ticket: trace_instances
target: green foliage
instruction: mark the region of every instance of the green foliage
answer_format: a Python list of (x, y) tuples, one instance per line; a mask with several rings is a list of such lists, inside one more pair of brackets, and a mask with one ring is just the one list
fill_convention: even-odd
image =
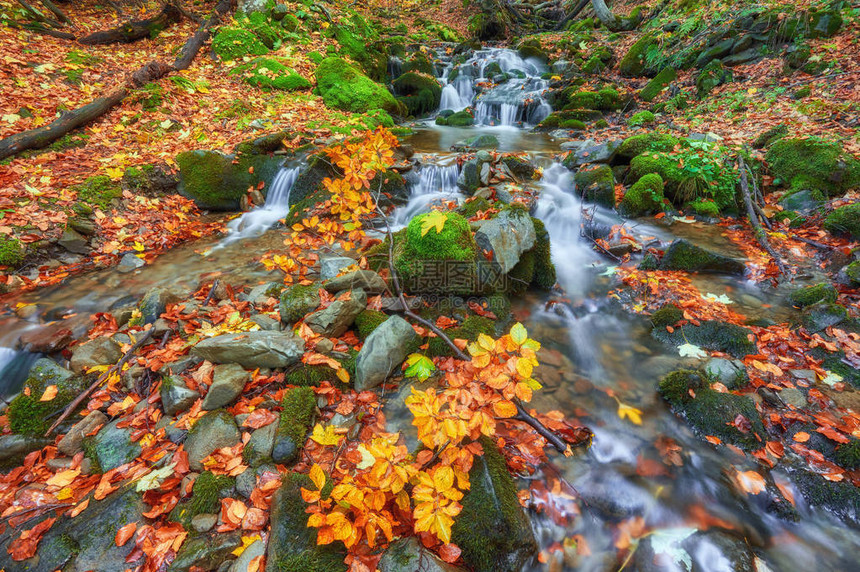
[(664, 197), (663, 192), (664, 185), (663, 181), (659, 175), (655, 173), (651, 173), (642, 177), (627, 190), (620, 204), (620, 209), (626, 216), (641, 216), (654, 213), (662, 210)]
[(0, 266), (6, 266), (14, 268), (18, 266), (23, 262), (24, 256), (24, 250), (20, 242), (14, 237), (6, 235), (0, 235)]
[(268, 53), (269, 49), (252, 31), (238, 27), (222, 27), (214, 37), (212, 43), (212, 50), (217, 56), (223, 60), (235, 60), (247, 55), (263, 55)]
[(103, 175), (98, 175), (87, 178), (82, 184), (72, 187), (72, 190), (77, 191), (77, 199), (93, 206), (97, 206), (103, 209), (107, 208), (113, 200), (119, 198), (122, 193), (122, 189), (118, 183), (111, 181), (110, 177)]
[(652, 131), (629, 137), (622, 142), (617, 151), (617, 155), (623, 158), (630, 159), (648, 151), (662, 151), (667, 152), (672, 150), (675, 146), (679, 144), (679, 140), (675, 137), (666, 133)]
[(332, 108), (355, 112), (365, 112), (377, 109), (382, 109), (390, 113), (398, 113), (402, 110), (401, 106), (383, 86), (374, 82), (354, 67), (341, 58), (329, 57), (320, 64), (315, 73), (319, 90), (326, 105)]
[(138, 89), (136, 93), (136, 97), (141, 106), (144, 111), (153, 111), (158, 109), (163, 104), (164, 98), (164, 93), (162, 87), (157, 83), (150, 82)]
[(255, 86), (268, 89), (278, 89), (286, 91), (291, 91), (308, 89), (312, 86), (309, 81), (276, 59), (268, 57), (259, 57), (246, 64), (239, 66), (233, 70), (230, 74), (244, 74), (244, 81)]
[(65, 60), (69, 63), (75, 65), (87, 66), (87, 67), (95, 65), (102, 62), (102, 58), (90, 53), (73, 49), (66, 53)]
[(627, 121), (628, 126), (633, 127), (638, 127), (650, 124), (655, 121), (655, 117), (653, 113), (649, 111), (645, 110), (636, 113), (631, 117)]

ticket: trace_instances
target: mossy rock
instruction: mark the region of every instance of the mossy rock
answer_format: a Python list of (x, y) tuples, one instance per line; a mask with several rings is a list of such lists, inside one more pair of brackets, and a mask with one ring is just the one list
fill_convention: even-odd
[(549, 234), (541, 220), (533, 217), (532, 221), (534, 225), (536, 236), (536, 241), (532, 251), (534, 258), (534, 273), (532, 283), (535, 287), (544, 290), (551, 290), (557, 281), (556, 269), (552, 261), (551, 252), (551, 243)]
[(699, 99), (704, 99), (717, 86), (732, 82), (733, 78), (732, 72), (724, 67), (720, 60), (713, 60), (704, 67), (696, 78), (697, 95)]
[(615, 207), (614, 175), (611, 167), (604, 164), (597, 164), (583, 167), (578, 170), (574, 176), (577, 193), (584, 197), (588, 201), (593, 202), (611, 208)]
[(789, 301), (794, 307), (803, 308), (810, 306), (818, 302), (823, 301), (832, 303), (837, 301), (838, 293), (834, 287), (828, 283), (820, 283), (818, 284), (809, 286), (792, 291), (789, 296)]
[(268, 57), (259, 57), (234, 69), (230, 74), (243, 74), (246, 83), (266, 89), (275, 89), (290, 91), (309, 89), (312, 85), (309, 81), (276, 59)]
[(844, 151), (838, 143), (818, 140), (813, 138), (807, 139), (781, 138), (773, 143), (767, 151), (766, 160), (774, 176), (790, 187), (802, 186), (811, 189), (817, 189), (832, 197), (860, 185), (860, 161)]
[(633, 44), (619, 64), (619, 71), (622, 76), (627, 77), (635, 77), (642, 76), (646, 71), (646, 53), (658, 43), (654, 36), (647, 34)]
[(203, 471), (195, 480), (192, 486), (192, 494), (190, 498), (176, 505), (169, 515), (169, 520), (180, 523), (186, 528), (191, 528), (191, 522), (194, 517), (201, 514), (220, 514), (221, 499), (231, 497), (235, 492), (235, 479), (225, 475), (216, 475), (209, 471)]
[(283, 160), (265, 155), (239, 154), (235, 158), (215, 151), (197, 150), (180, 153), (176, 158), (176, 162), (180, 169), (178, 191), (182, 195), (193, 200), (201, 209), (222, 210), (238, 210), (241, 198), (246, 194), (249, 188), (256, 188), (260, 182), (271, 183)]
[[(6, 414), (12, 433), (20, 434), (34, 437), (42, 437), (53, 422), (53, 415), (62, 410), (86, 388), (93, 380), (86, 376), (76, 376), (68, 377), (50, 371), (40, 374), (35, 371), (31, 371), (30, 375), (24, 383), (24, 390), (15, 397), (9, 404), (6, 410)], [(47, 388), (52, 385), (57, 385), (57, 394), (51, 401), (39, 401)]]
[(89, 205), (103, 209), (107, 209), (114, 200), (122, 197), (122, 189), (119, 183), (111, 180), (107, 175), (98, 175), (87, 178), (82, 184), (73, 186), (71, 189), (77, 193), (77, 199)]
[(410, 115), (417, 116), (424, 115), (437, 109), (441, 100), (442, 87), (433, 76), (414, 72), (406, 72), (393, 81), (394, 92), (400, 97), (400, 101), (404, 103)]
[[(757, 345), (751, 340), (752, 331), (747, 328), (728, 323), (715, 320), (702, 321), (698, 326), (690, 324), (680, 326), (674, 325), (680, 320), (676, 320), (669, 324), (654, 327), (652, 334), (657, 340), (676, 347), (688, 343), (707, 350), (723, 352), (740, 359), (748, 355), (757, 353)], [(666, 325), (673, 326), (674, 331), (670, 333), (666, 328)], [(659, 319), (667, 319), (664, 315)], [(652, 315), (652, 321), (656, 318)]]
[(625, 139), (617, 149), (616, 156), (627, 160), (649, 151), (657, 151), (664, 152), (672, 150), (675, 146), (679, 144), (679, 140), (670, 134), (658, 132), (649, 132), (632, 136)]
[(354, 324), (354, 328), (359, 339), (364, 342), (371, 333), (381, 324), (388, 319), (388, 315), (381, 311), (368, 309), (358, 314), (355, 319)]
[(345, 60), (335, 57), (329, 57), (322, 61), (315, 72), (319, 92), (327, 106), (331, 108), (359, 113), (363, 113), (376, 109), (382, 109), (392, 114), (402, 114), (404, 108), (385, 87), (375, 82)]
[(705, 217), (716, 218), (720, 217), (720, 208), (713, 200), (707, 199), (701, 199), (689, 202), (685, 206), (697, 215)]
[(320, 305), (319, 284), (303, 285), (296, 284), (296, 285), (289, 286), (282, 291), (279, 298), (279, 310), (281, 321), (287, 324), (293, 324), (299, 321), (308, 313), (314, 310)]
[(269, 53), (269, 48), (251, 31), (247, 29), (239, 27), (222, 27), (214, 37), (212, 43), (212, 50), (221, 60), (235, 60), (248, 55), (263, 55)]
[(810, 333), (816, 333), (824, 330), (829, 327), (838, 325), (846, 321), (849, 317), (847, 310), (843, 306), (824, 300), (823, 300), (805, 307), (801, 322), (805, 329)]
[(837, 208), (828, 215), (824, 223), (824, 227), (830, 232), (836, 234), (846, 234), (855, 239), (860, 239), (860, 202), (857, 202)]
[(804, 467), (791, 473), (792, 480), (806, 501), (810, 505), (828, 510), (834, 514), (842, 521), (853, 523), (856, 527), (860, 522), (860, 489), (848, 481), (834, 482), (808, 470)]
[(684, 239), (675, 239), (665, 252), (660, 263), (660, 270), (679, 270), (689, 272), (698, 272), (743, 275), (746, 269), (743, 263), (729, 257), (713, 253), (697, 246)]
[[(496, 333), (496, 325), (494, 321), (485, 317), (473, 315), (468, 317), (458, 326), (445, 330), (446, 335), (451, 339), (461, 339), (473, 342), (477, 340), (479, 334), (483, 334), (494, 337)], [(454, 356), (453, 349), (439, 337), (432, 337), (428, 339), (428, 345), (427, 354), (432, 357), (449, 356)]]
[(845, 275), (851, 282), (854, 286), (860, 285), (860, 261), (854, 261), (843, 268), (843, 272)]
[(474, 117), (468, 110), (462, 110), (447, 117), (444, 124), (453, 127), (466, 127), (474, 125)]
[(427, 75), (434, 76), (435, 74), (435, 68), (433, 64), (427, 56), (421, 52), (417, 52), (410, 57), (404, 60), (401, 66), (401, 73), (416, 72)]
[(271, 506), (271, 528), (267, 550), (266, 572), (346, 572), (347, 567), (344, 561), (346, 554), (340, 542), (326, 545), (317, 545), (317, 530), (307, 526), (308, 515), (305, 511), (308, 505), (302, 498), (301, 489), (313, 490), (313, 485), (308, 475), (297, 473), (289, 473), (283, 477), (283, 483), (273, 496)]
[(700, 155), (687, 157), (697, 160), (695, 165), (691, 160), (679, 161), (684, 157), (684, 153), (650, 152), (642, 153), (631, 160), (627, 178), (628, 183), (637, 181), (643, 176), (650, 173), (659, 174), (664, 183), (664, 194), (677, 205), (701, 198), (712, 198), (721, 209), (733, 208), (736, 204), (737, 190), (736, 178), (731, 170), (722, 160), (721, 153), (713, 147), (705, 144)]
[(671, 67), (667, 67), (662, 70), (653, 78), (645, 86), (639, 93), (640, 98), (644, 101), (649, 102), (654, 100), (671, 82), (675, 81), (677, 74), (676, 70)]
[(548, 62), (548, 57), (546, 52), (543, 48), (539, 39), (535, 38), (528, 38), (519, 44), (518, 51), (519, 55), (524, 59), (536, 59), (543, 63)]
[[(659, 384), (659, 392), (672, 406), (674, 412), (684, 417), (694, 430), (703, 437), (708, 436), (718, 437), (723, 443), (731, 444), (748, 451), (760, 449), (767, 440), (767, 435), (764, 425), (753, 400), (747, 397), (730, 393), (721, 393), (704, 386), (699, 373), (681, 370), (668, 374)], [(751, 428), (747, 431), (741, 431), (734, 424), (740, 414), (749, 422)], [(690, 396), (688, 389), (693, 389), (695, 397)]]
[(520, 572), (537, 552), (538, 548), (528, 520), (518, 500), (516, 487), (503, 457), (492, 440), (482, 436), (480, 442), (483, 448), (483, 455), (475, 457), (472, 469), (469, 474), (470, 488), (461, 502), (463, 509), (456, 518), (452, 530), (452, 542), (461, 548), (463, 560), (470, 569), (476, 572)]
[(627, 190), (619, 206), (619, 210), (625, 215), (634, 217), (647, 215), (662, 211), (664, 198), (663, 189), (664, 185), (662, 180), (658, 174), (652, 173), (642, 177)]
[(787, 124), (779, 124), (762, 132), (752, 143), (752, 147), (755, 149), (762, 149), (768, 147), (774, 142), (787, 136), (789, 131)]
[(282, 410), (272, 453), (272, 458), (276, 463), (287, 465), (295, 461), (298, 457), (305, 442), (305, 438), (313, 422), (316, 412), (316, 398), (313, 390), (308, 386), (291, 389), (286, 392), (282, 401)]
[(387, 56), (374, 47), (375, 43), (372, 39), (370, 31), (356, 33), (342, 26), (337, 26), (335, 36), (341, 47), (340, 54), (348, 56), (360, 64), (365, 73), (374, 81), (383, 81), (387, 74)]
[(0, 235), (0, 266), (7, 266), (13, 268), (17, 267), (24, 261), (24, 250), (21, 244), (16, 238), (6, 235)]
[(571, 93), (568, 98), (567, 104), (575, 108), (589, 109), (603, 111), (611, 111), (617, 109), (621, 106), (621, 97), (618, 91), (612, 88), (604, 88), (596, 92), (590, 91), (579, 91)]
[(655, 115), (650, 111), (644, 110), (636, 113), (628, 119), (627, 124), (631, 127), (639, 127), (650, 124), (654, 123), (655, 119)]
[(476, 291), (476, 267), (477, 245), (467, 220), (459, 214), (451, 212), (445, 214), (445, 219), (441, 232), (434, 227), (424, 233), (422, 227), (428, 216), (437, 216), (430, 213), (416, 216), (410, 221), (400, 245), (395, 242), (394, 267), (405, 287), (412, 292), (431, 292), (469, 295)]

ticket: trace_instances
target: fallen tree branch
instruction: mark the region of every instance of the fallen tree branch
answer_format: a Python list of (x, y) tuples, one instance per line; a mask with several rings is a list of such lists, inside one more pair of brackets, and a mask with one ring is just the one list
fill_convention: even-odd
[(118, 363), (113, 366), (106, 371), (94, 382), (68, 405), (60, 416), (51, 426), (45, 434), (47, 438), (90, 394), (113, 373), (121, 370), (125, 364), (139, 348), (143, 346), (153, 336), (154, 328), (150, 328), (144, 334), (123, 356)]
[(71, 24), (72, 22), (70, 18), (65, 14), (65, 12), (58, 7), (50, 0), (39, 0), (43, 5), (56, 16), (59, 21), (66, 24)]
[(143, 20), (133, 20), (125, 23), (115, 28), (95, 32), (79, 39), (79, 43), (87, 45), (100, 45), (116, 43), (130, 43), (143, 38), (149, 37), (155, 32), (162, 30), (171, 24), (179, 21), (182, 15), (178, 8), (172, 3), (168, 3), (156, 16)]
[(96, 100), (75, 110), (65, 113), (48, 125), (16, 134), (0, 140), (0, 160), (10, 157), (26, 150), (44, 148), (71, 131), (84, 125), (103, 115), (122, 101), (128, 94), (130, 90), (159, 79), (171, 72), (187, 69), (202, 46), (209, 37), (210, 29), (230, 10), (231, 4), (230, 0), (221, 0), (210, 17), (185, 44), (175, 62), (171, 65), (158, 61), (150, 62), (131, 74), (125, 85), (107, 96)]
[(20, 29), (68, 40), (75, 40), (76, 36), (71, 33), (45, 27), (40, 22), (21, 22), (10, 20), (3, 20), (3, 24), (11, 28)]
[(766, 233), (759, 222), (757, 214), (754, 207), (750, 192), (747, 176), (747, 168), (742, 156), (738, 156), (738, 162), (740, 173), (740, 182), (748, 218), (756, 239), (762, 247), (770, 256), (774, 260), (782, 275), (789, 277), (790, 275), (789, 271), (779, 255), (772, 247), (768, 241)]

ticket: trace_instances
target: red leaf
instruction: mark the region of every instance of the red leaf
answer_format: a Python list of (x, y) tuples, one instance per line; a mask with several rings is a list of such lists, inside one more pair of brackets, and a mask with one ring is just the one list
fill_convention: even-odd
[(456, 562), (460, 557), (461, 553), (461, 549), (457, 545), (452, 543), (442, 545), (439, 549), (439, 555), (445, 562), (452, 563)]
[(118, 547), (123, 547), (134, 534), (136, 530), (137, 526), (137, 522), (131, 522), (120, 528), (117, 532), (115, 538), (115, 542)]

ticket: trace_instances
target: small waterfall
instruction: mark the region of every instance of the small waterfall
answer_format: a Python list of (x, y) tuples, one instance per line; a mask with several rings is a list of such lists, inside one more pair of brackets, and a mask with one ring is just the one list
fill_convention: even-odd
[(22, 351), (18, 351), (8, 347), (0, 347), (0, 397), (8, 397), (19, 391), (21, 386), (26, 378), (33, 363), (38, 359), (38, 355)]
[(254, 209), (231, 221), (227, 224), (230, 234), (221, 242), (222, 246), (244, 238), (260, 236), (280, 219), (288, 214), (290, 207), (289, 202), (291, 189), (297, 178), (300, 171), (299, 167), (292, 168), (281, 168), (273, 180), (264, 205)]
[(399, 57), (395, 56), (389, 56), (388, 61), (387, 68), (388, 74), (392, 81), (398, 78), (402, 73), (402, 61)]
[(458, 91), (454, 84), (448, 84), (443, 87), (441, 98), (440, 109), (445, 110), (461, 111), (470, 105), (472, 99), (464, 99)]
[(419, 168), (417, 174), (417, 180), (411, 185), (410, 198), (407, 204), (396, 209), (391, 218), (391, 223), (394, 229), (402, 228), (416, 215), (428, 211), (433, 204), (443, 201), (452, 200), (459, 200), (462, 196), (457, 185), (460, 168), (456, 163), (446, 165), (434, 164), (426, 164)]

